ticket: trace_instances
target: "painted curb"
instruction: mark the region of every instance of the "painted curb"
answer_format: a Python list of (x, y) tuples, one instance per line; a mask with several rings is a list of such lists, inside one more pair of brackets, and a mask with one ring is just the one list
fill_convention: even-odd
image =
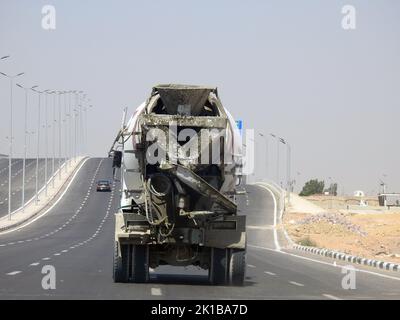
[(369, 259), (356, 256), (350, 255), (340, 252), (332, 250), (318, 248), (316, 247), (311, 247), (294, 244), (293, 248), (298, 250), (307, 252), (327, 257), (331, 258), (345, 261), (357, 264), (373, 267), (390, 271), (395, 271), (400, 272), (400, 265), (395, 263), (380, 261), (382, 260)]

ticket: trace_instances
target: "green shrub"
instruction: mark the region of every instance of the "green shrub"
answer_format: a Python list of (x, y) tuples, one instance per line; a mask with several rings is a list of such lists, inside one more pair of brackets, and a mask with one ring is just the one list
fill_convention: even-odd
[(322, 194), (324, 189), (324, 181), (318, 181), (318, 179), (312, 179), (305, 183), (305, 184), (302, 190), (299, 195), (302, 196), (309, 196), (315, 194)]
[(315, 242), (308, 237), (304, 238), (303, 238), (299, 240), (299, 244), (303, 246), (317, 247), (316, 242)]

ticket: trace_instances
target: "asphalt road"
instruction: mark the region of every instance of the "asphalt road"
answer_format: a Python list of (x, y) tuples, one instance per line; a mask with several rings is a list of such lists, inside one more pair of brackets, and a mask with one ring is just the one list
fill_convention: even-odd
[[(12, 159), (11, 201), (11, 212), (21, 207), (22, 203), (22, 191), (23, 169), (23, 159)], [(0, 218), (8, 214), (8, 184), (9, 180), (8, 173), (8, 159), (1, 159), (0, 164)], [(27, 201), (35, 195), (36, 189), (36, 159), (26, 159), (25, 186), (25, 201)], [(38, 183), (39, 189), (43, 187), (45, 182), (45, 159), (39, 159)], [(52, 159), (48, 159), (48, 177), (52, 176)], [(55, 172), (58, 168), (58, 159), (55, 160)]]
[[(294, 251), (277, 250), (277, 245), (282, 245), (281, 234), (274, 234), (274, 199), (268, 191), (258, 186), (246, 186), (247, 194), (241, 198), (239, 205), (242, 214), (246, 214), (248, 218), (248, 243), (246, 284), (242, 287), (214, 286), (208, 285), (206, 272), (193, 268), (180, 268), (166, 267), (158, 268), (151, 273), (151, 282), (147, 284), (114, 284), (112, 278), (112, 266), (114, 222), (113, 214), (118, 205), (118, 184), (113, 187), (113, 192), (98, 193), (95, 189), (95, 182), (100, 179), (111, 179), (112, 173), (110, 159), (89, 159), (79, 172), (64, 196), (49, 213), (34, 223), (18, 231), (0, 236), (0, 299), (400, 299), (400, 274), (366, 267), (356, 266), (356, 289), (347, 290), (342, 288), (342, 262)], [(44, 290), (41, 285), (43, 276), (42, 269), (45, 265), (55, 266), (57, 282), (55, 290)]]

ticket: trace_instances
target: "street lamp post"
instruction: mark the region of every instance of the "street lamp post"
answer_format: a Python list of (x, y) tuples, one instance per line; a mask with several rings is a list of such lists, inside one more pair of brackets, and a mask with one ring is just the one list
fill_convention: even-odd
[(64, 141), (65, 139), (64, 146), (64, 170), (65, 174), (67, 171), (67, 167), (68, 151), (68, 146), (67, 139), (68, 141), (68, 136), (67, 131), (68, 133), (67, 120), (67, 97), (68, 91), (64, 91), (64, 115), (63, 119), (64, 125)]
[(272, 133), (270, 135), (275, 138), (276, 138), (277, 144), (277, 166), (276, 171), (277, 169), (276, 176), (277, 182), (280, 186), (279, 177), (279, 147), (280, 143), (284, 144), (287, 148), (286, 159), (287, 169), (286, 178), (287, 180), (286, 185), (286, 189), (288, 193), (288, 202), (290, 203), (291, 182), (291, 147), (289, 143), (284, 139)]
[(272, 133), (270, 135), (275, 138), (276, 138), (277, 144), (277, 154), (276, 159), (277, 157), (276, 168), (276, 181), (278, 185), (280, 184), (279, 181), (279, 140), (278, 136)]
[(77, 107), (73, 109), (74, 113), (74, 155), (75, 161), (76, 163), (77, 155), (77, 125), (78, 115), (79, 115)]
[(281, 142), (286, 145), (287, 149), (286, 161), (287, 167), (287, 183), (286, 181), (287, 187), (288, 197), (288, 201), (290, 204), (291, 183), (291, 147), (289, 143), (284, 139), (283, 138), (279, 138), (280, 142)]
[(45, 95), (45, 194), (47, 198), (48, 192), (48, 128), (50, 127), (48, 124), (48, 95), (52, 93), (52, 91), (48, 89), (44, 91)]
[(58, 158), (59, 176), (59, 180), (61, 180), (61, 130), (62, 132), (61, 123), (61, 94), (63, 93), (62, 91), (58, 91), (58, 109), (59, 113), (58, 120), (58, 132), (59, 130), (58, 139), (59, 139)]
[(69, 91), (68, 98), (68, 116), (69, 134), (69, 166), (71, 169), (72, 159), (72, 123), (71, 104), (71, 96), (73, 92), (74, 91)]
[(33, 136), (34, 136), (35, 132), (33, 131), (28, 131), (27, 134), (27, 155), (30, 151), (30, 141), (31, 141), (30, 137)]
[(260, 136), (265, 139), (266, 147), (266, 180), (268, 180), (268, 137), (261, 133), (259, 133)]
[[(87, 157), (89, 153), (88, 138), (88, 119), (86, 116), (86, 147), (87, 145), (86, 149), (87, 147), (86, 151), (86, 155)], [(89, 105), (88, 107), (88, 111), (89, 110), (93, 108), (93, 105)]]
[(35, 86), (31, 88), (34, 92), (38, 93), (38, 116), (37, 121), (38, 119), (37, 128), (37, 146), (36, 165), (36, 182), (35, 186), (36, 198), (36, 204), (40, 203), (39, 202), (39, 194), (38, 196), (39, 188), (39, 163), (40, 143), (40, 128), (41, 116), (40, 118), (41, 112), (41, 108), (40, 110), (41, 104), (41, 94), (44, 92), (35, 89), (39, 86)]
[(2, 72), (0, 72), (0, 74), (10, 79), (10, 127), (9, 148), (9, 172), (8, 183), (9, 181), (8, 190), (8, 219), (11, 220), (11, 188), (12, 160), (13, 142), (12, 144), (13, 136), (13, 82), (14, 78), (21, 76), (25, 73), (22, 72), (13, 76), (8, 75)]
[(56, 128), (56, 99), (57, 97), (56, 96), (57, 92), (55, 91), (50, 92), (53, 94), (53, 113), (52, 140), (52, 148), (53, 152), (52, 163), (52, 186), (54, 189), (55, 177), (55, 162), (56, 150), (55, 146), (56, 134), (55, 130)]
[(78, 107), (79, 115), (79, 121), (78, 126), (79, 124), (78, 131), (78, 135), (81, 137), (79, 147), (79, 155), (82, 156), (83, 154), (84, 139), (83, 124), (83, 112), (82, 114), (84, 99), (85, 96), (84, 91), (79, 91), (79, 103)]
[(22, 204), (22, 210), (24, 213), (25, 203), (25, 189), (26, 169), (27, 147), (27, 137), (29, 134), (27, 127), (27, 122), (28, 102), (28, 90), (32, 88), (26, 87), (21, 86), (23, 85), (18, 84), (16, 85), (25, 91), (25, 98), (24, 119), (24, 150), (23, 167), (22, 188), (22, 200), (21, 198)]

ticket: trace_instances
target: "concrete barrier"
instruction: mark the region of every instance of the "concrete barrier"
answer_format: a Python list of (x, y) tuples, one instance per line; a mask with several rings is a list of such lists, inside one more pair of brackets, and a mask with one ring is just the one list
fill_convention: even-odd
[[(8, 215), (0, 219), (0, 234), (8, 233), (19, 229), (46, 214), (53, 205), (62, 197), (75, 176), (83, 165), (88, 159), (87, 157), (78, 157), (78, 158), (70, 160), (70, 163), (64, 163), (53, 175), (47, 182), (47, 194), (44, 186), (39, 190), (38, 197), (40, 200), (37, 204), (35, 195), (22, 207), (12, 212), (10, 220)], [(52, 182), (54, 178), (54, 186), (49, 186)]]

